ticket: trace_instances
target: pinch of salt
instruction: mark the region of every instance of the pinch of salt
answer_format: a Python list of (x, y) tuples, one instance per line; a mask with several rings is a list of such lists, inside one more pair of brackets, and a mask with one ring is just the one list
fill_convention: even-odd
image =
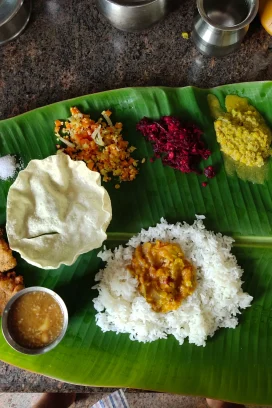
[(0, 157), (0, 179), (2, 180), (6, 180), (13, 177), (15, 173), (16, 169), (16, 161), (15, 157), (10, 155), (5, 155), (7, 156)]

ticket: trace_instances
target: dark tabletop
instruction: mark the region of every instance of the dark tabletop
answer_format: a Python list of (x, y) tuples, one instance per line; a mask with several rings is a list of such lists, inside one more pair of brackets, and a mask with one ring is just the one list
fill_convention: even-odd
[(272, 79), (272, 51), (268, 50), (272, 43), (271, 38), (261, 27), (257, 18), (252, 25), (241, 48), (236, 53), (221, 59), (203, 57), (195, 48), (191, 40), (182, 39), (181, 32), (191, 32), (193, 15), (195, 10), (195, 0), (172, 0), (174, 4), (181, 4), (167, 18), (152, 29), (141, 33), (124, 33), (112, 28), (98, 12), (94, 0), (33, 0), (33, 10), (30, 23), (24, 33), (16, 40), (0, 48), (0, 120), (56, 101), (104, 90), (130, 86), (147, 86), (152, 85), (179, 86), (194, 85), (202, 87), (210, 87), (222, 84), (256, 80)]
[[(98, 12), (94, 0), (33, 0), (33, 10), (30, 22), (25, 31), (18, 39), (0, 48), (0, 120), (53, 102), (100, 91), (130, 86), (149, 86), (153, 85), (176, 86), (194, 85), (201, 87), (211, 87), (228, 83), (258, 80), (272, 80), (272, 38), (261, 28), (258, 18), (253, 22), (243, 44), (237, 52), (221, 59), (204, 57), (195, 48), (191, 40), (182, 39), (182, 32), (190, 33), (195, 6), (195, 0), (173, 0), (173, 3), (180, 4), (166, 19), (150, 30), (140, 33), (124, 33), (112, 28)], [(69, 391), (86, 392), (94, 389), (65, 384), (17, 369), (0, 362), (0, 391), (30, 391), (34, 392), (51, 391)]]

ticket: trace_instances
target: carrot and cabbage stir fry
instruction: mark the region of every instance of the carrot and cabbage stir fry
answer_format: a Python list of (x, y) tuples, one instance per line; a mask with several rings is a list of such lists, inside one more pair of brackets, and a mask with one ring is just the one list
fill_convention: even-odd
[[(137, 166), (139, 161), (131, 157), (131, 153), (137, 148), (130, 146), (128, 142), (122, 139), (122, 123), (117, 122), (114, 126), (110, 118), (112, 112), (108, 110), (102, 112), (102, 117), (97, 121), (92, 120), (89, 115), (81, 113), (77, 107), (71, 107), (71, 117), (65, 121), (55, 120), (55, 133), (58, 141), (61, 141), (65, 146), (58, 144), (57, 148), (70, 156), (74, 160), (81, 160), (85, 161), (89, 169), (100, 173), (105, 182), (110, 181), (112, 177), (117, 178), (120, 182), (134, 180), (138, 172)], [(114, 187), (119, 188), (119, 183)]]

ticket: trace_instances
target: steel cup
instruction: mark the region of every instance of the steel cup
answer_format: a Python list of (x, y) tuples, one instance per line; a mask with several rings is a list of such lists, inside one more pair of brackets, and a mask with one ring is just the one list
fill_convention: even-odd
[(250, 22), (254, 19), (258, 11), (259, 4), (259, 0), (197, 0), (198, 13), (194, 20), (194, 28), (192, 34), (193, 41), (201, 53), (205, 55), (220, 57), (228, 54), (238, 49), (248, 30)]

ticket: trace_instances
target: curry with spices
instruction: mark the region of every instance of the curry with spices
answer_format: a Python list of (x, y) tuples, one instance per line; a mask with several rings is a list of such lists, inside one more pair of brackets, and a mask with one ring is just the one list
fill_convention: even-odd
[(180, 246), (175, 243), (164, 242), (157, 240), (155, 243), (147, 242), (137, 247), (133, 255), (131, 264), (128, 268), (131, 273), (138, 281), (138, 290), (143, 295), (154, 311), (165, 313), (177, 309), (180, 305), (182, 301), (192, 294), (196, 286), (196, 271), (194, 266), (186, 259)]

